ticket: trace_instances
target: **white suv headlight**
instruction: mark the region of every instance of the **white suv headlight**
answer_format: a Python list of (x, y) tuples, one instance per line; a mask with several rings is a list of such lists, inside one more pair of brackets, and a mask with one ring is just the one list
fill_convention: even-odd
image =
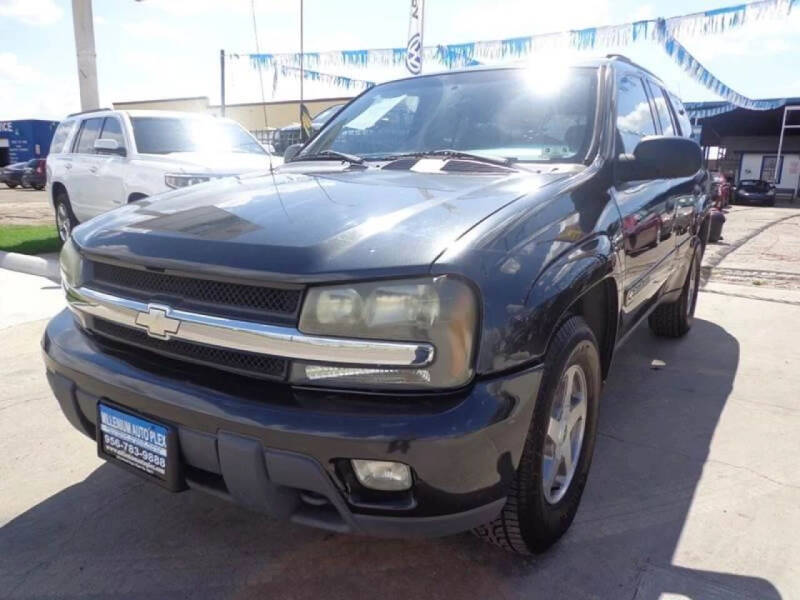
[(472, 360), (478, 317), (477, 301), (473, 290), (464, 282), (451, 276), (408, 280), (383, 281), (345, 285), (313, 287), (308, 292), (300, 317), (299, 328), (305, 334), (396, 341), (426, 342), (434, 345), (434, 362), (426, 368), (384, 368), (371, 365), (360, 366), (310, 363), (295, 360), (290, 377), (294, 383), (337, 387), (454, 388), (467, 384), (473, 375)]
[(165, 184), (171, 188), (180, 188), (202, 183), (207, 182), (212, 178), (206, 175), (198, 175), (175, 173), (165, 175)]

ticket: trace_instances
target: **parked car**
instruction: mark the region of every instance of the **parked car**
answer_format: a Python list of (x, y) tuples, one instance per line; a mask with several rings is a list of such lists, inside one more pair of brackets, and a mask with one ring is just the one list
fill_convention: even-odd
[(267, 169), (270, 163), (267, 153), (253, 136), (232, 120), (181, 112), (97, 110), (73, 115), (61, 122), (54, 135), (47, 163), (47, 176), (59, 234), (63, 241), (75, 225), (114, 208), (172, 189), (184, 187), (223, 177)]
[(776, 193), (775, 186), (771, 183), (766, 181), (760, 180), (745, 179), (740, 181), (736, 187), (734, 193), (735, 203), (762, 204), (766, 206), (775, 206), (775, 201)]
[(31, 159), (29, 161), (14, 163), (0, 169), (0, 181), (6, 184), (10, 188), (15, 188), (18, 186), (22, 185), (22, 178), (26, 169), (37, 164), (38, 159)]
[(25, 188), (33, 188), (37, 190), (44, 190), (46, 183), (46, 159), (35, 159), (28, 162), (21, 179), (21, 185)]
[[(287, 147), (293, 144), (301, 143), (302, 139), (301, 127), (299, 123), (293, 123), (276, 131), (273, 137), (273, 146), (277, 154), (282, 155)], [(342, 103), (328, 107), (317, 114), (312, 120), (312, 134), (314, 135), (345, 105)]]
[(522, 68), (490, 68), (415, 77), (374, 86), (337, 114), (312, 142), (269, 176), (254, 175), (178, 190), (113, 211), (75, 229), (60, 258), (69, 308), (50, 321), (42, 340), (48, 380), (68, 421), (94, 441), (101, 457), (172, 491), (200, 489), (274, 516), (335, 531), (395, 536), (448, 534), (474, 528), (485, 539), (518, 553), (542, 552), (564, 534), (576, 514), (594, 453), (600, 395), (618, 346), (645, 320), (656, 335), (679, 338), (691, 329), (697, 296), (699, 269), (707, 235), (708, 189), (701, 152), (678, 117), (686, 113), (655, 76), (626, 59), (617, 57), (579, 64), (547, 80)]

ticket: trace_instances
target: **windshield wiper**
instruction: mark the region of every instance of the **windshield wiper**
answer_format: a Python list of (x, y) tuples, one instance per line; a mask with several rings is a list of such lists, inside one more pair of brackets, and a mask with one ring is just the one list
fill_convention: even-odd
[(359, 156), (332, 150), (324, 150), (317, 153), (299, 155), (293, 158), (290, 162), (308, 161), (315, 160), (341, 160), (358, 165), (364, 165), (365, 159)]
[(387, 158), (395, 159), (413, 157), (435, 157), (440, 156), (446, 158), (459, 158), (471, 160), (508, 167), (514, 163), (518, 159), (507, 157), (493, 157), (452, 149), (435, 149), (437, 150), (419, 151), (393, 155)]

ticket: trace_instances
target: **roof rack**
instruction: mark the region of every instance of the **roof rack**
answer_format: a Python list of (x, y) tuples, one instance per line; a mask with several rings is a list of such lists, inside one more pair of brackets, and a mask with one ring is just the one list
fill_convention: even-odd
[(95, 108), (97, 109), (92, 109), (84, 111), (81, 111), (70, 114), (67, 115), (67, 119), (72, 117), (90, 113), (114, 110), (110, 108)]
[(660, 80), (661, 79), (648, 69), (636, 63), (628, 57), (622, 54), (614, 53), (609, 53), (611, 54), (606, 54), (606, 58), (619, 60), (637, 68), (649, 74), (655, 78)]

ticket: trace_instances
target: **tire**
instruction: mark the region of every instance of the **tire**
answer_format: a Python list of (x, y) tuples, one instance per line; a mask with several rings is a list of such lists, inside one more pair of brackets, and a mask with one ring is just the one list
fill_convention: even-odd
[(693, 320), (698, 295), (700, 262), (702, 254), (698, 251), (699, 245), (694, 251), (691, 264), (680, 296), (676, 301), (658, 306), (649, 316), (648, 321), (651, 330), (656, 336), (671, 338), (678, 338), (683, 336), (690, 330)]
[(46, 186), (40, 185), (35, 185), (33, 186), (35, 190), (40, 191), (44, 190), (44, 187)]
[[(587, 479), (594, 449), (601, 382), (601, 369), (597, 341), (583, 318), (575, 316), (568, 319), (555, 334), (545, 359), (543, 376), (530, 427), (525, 441), (521, 458), (505, 505), (500, 515), (493, 521), (474, 530), (476, 535), (511, 552), (524, 555), (543, 552), (555, 543), (567, 530), (575, 517)], [(554, 437), (559, 437), (567, 444), (567, 439), (575, 440), (570, 430), (550, 425), (554, 414), (563, 406), (565, 377), (575, 376), (577, 368), (583, 375), (582, 387), (585, 400), (582, 442), (571, 451), (578, 456), (572, 476), (562, 477), (560, 489), (554, 483), (547, 487), (543, 480), (549, 472), (553, 474)], [(554, 428), (561, 431), (560, 437), (550, 435)], [(578, 395), (577, 391), (571, 397), (571, 405)], [(565, 463), (558, 462), (557, 474)], [(582, 386), (573, 387), (573, 392)]]
[(68, 196), (65, 191), (59, 191), (56, 195), (54, 204), (56, 225), (57, 231), (62, 244), (66, 242), (72, 231), (79, 223), (72, 211)]
[(8, 187), (12, 189), (16, 188), (18, 184), (14, 183), (6, 183), (7, 187)]

